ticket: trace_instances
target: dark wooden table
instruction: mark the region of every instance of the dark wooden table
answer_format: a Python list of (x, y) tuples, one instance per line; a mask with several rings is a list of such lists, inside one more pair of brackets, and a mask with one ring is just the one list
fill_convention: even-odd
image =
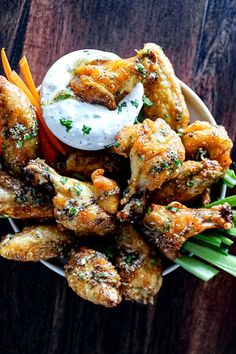
[[(33, 264), (16, 263), (0, 259), (0, 352), (6, 354), (60, 353), (65, 354), (154, 353), (207, 354), (236, 353), (236, 285), (235, 279), (223, 273), (209, 283), (204, 283), (180, 269), (165, 278), (163, 287), (154, 306), (144, 306), (126, 303), (112, 310), (95, 306), (78, 298), (67, 286), (65, 280), (39, 263)], [(84, 48), (95, 48), (115, 52), (122, 56), (127, 56), (133, 53), (133, 48), (141, 48), (144, 42), (151, 41), (159, 43), (165, 50), (171, 59), (179, 77), (193, 88), (202, 98), (209, 107), (218, 123), (223, 123), (234, 140), (236, 132), (236, 1), (224, 0), (168, 0), (164, 1), (146, 0), (123, 1), (119, 0), (76, 1), (70, 0), (20, 0), (0, 0), (0, 47), (5, 47), (13, 68), (18, 69), (17, 64), (22, 54), (26, 54), (38, 85), (51, 64), (61, 56), (71, 51)], [(11, 230), (6, 221), (1, 221), (1, 235)]]

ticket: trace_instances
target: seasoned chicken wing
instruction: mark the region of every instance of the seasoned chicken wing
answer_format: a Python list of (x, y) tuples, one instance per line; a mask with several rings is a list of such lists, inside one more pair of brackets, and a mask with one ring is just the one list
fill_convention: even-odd
[(98, 205), (105, 211), (112, 214), (115, 214), (118, 208), (119, 202), (119, 188), (116, 182), (108, 178), (104, 177), (104, 170), (102, 169), (97, 169), (92, 173), (91, 177), (93, 184), (94, 188), (94, 192), (96, 196)]
[(199, 159), (206, 154), (212, 160), (218, 161), (224, 172), (227, 170), (231, 163), (230, 152), (233, 145), (232, 141), (229, 137), (227, 132), (223, 126), (214, 126), (204, 121), (196, 121), (187, 127), (184, 132), (182, 136), (182, 140), (186, 150), (186, 154), (188, 159)]
[(155, 190), (152, 196), (153, 203), (163, 204), (165, 205), (173, 201), (177, 201), (182, 203), (187, 201), (205, 192), (206, 189), (216, 182), (222, 177), (224, 173), (221, 167), (217, 161), (206, 159), (201, 160), (203, 161), (185, 161), (179, 169), (178, 175), (174, 178), (164, 183), (160, 189)]
[(128, 190), (121, 202), (121, 204), (127, 203), (133, 194), (146, 189), (151, 191), (162, 186), (163, 183), (169, 179), (175, 177), (178, 173), (178, 169), (181, 165), (185, 157), (185, 150), (180, 138), (163, 119), (158, 119), (154, 122), (146, 118), (143, 123), (125, 127), (121, 129), (116, 138), (116, 144), (114, 148), (116, 153), (125, 155), (129, 154), (131, 169), (131, 178), (130, 178)]
[(209, 208), (190, 209), (177, 202), (173, 202), (167, 206), (164, 206), (152, 204), (145, 217), (143, 223), (144, 227), (144, 231), (150, 242), (163, 252), (166, 257), (173, 260), (178, 256), (178, 252), (181, 248), (184, 242), (190, 237), (198, 234), (207, 229), (216, 228), (229, 229), (233, 227), (233, 217), (230, 205), (227, 203)]
[(6, 216), (18, 219), (39, 218), (49, 218), (54, 216), (53, 209), (50, 196), (44, 193), (37, 187), (33, 187), (28, 184), (26, 184), (15, 178), (9, 175), (4, 171), (0, 169), (0, 215), (6, 215)]
[(17, 261), (36, 261), (45, 260), (59, 256), (63, 256), (67, 255), (70, 250), (72, 246), (72, 239), (69, 234), (65, 232), (61, 232), (55, 225), (43, 225), (39, 226), (29, 227), (24, 228), (22, 232), (17, 233), (14, 235), (10, 234), (6, 236), (1, 240), (0, 245), (0, 255), (5, 258), (10, 259)]
[[(75, 231), (77, 235), (85, 235), (96, 234), (101, 236), (109, 233), (115, 229), (115, 221), (112, 213), (118, 210), (118, 198), (115, 198), (119, 192), (119, 188), (115, 183), (100, 175), (94, 175), (95, 182), (98, 183), (96, 190), (91, 183), (85, 182), (81, 182), (75, 179), (64, 177), (59, 175), (42, 160), (36, 159), (37, 160), (31, 161), (25, 169), (27, 176), (31, 179), (32, 183), (41, 184), (48, 183), (53, 185), (55, 191), (55, 195), (53, 199), (54, 213), (58, 223), (71, 230)], [(112, 208), (107, 212), (108, 208), (106, 205), (106, 210), (102, 209), (106, 204), (106, 200), (110, 200), (114, 195)], [(100, 181), (97, 182), (98, 177)]]
[(153, 303), (154, 297), (158, 292), (162, 284), (162, 274), (161, 276), (162, 268), (160, 262), (151, 246), (145, 242), (138, 232), (134, 230), (133, 226), (129, 224), (123, 224), (118, 234), (116, 243), (118, 255), (117, 254), (116, 264), (121, 280), (121, 291), (122, 295), (125, 300), (138, 302), (146, 304), (149, 303)]
[(143, 51), (148, 52), (156, 57), (152, 70), (155, 68), (155, 76), (149, 75), (144, 81), (144, 90), (145, 94), (149, 99), (153, 105), (144, 105), (144, 111), (145, 117), (152, 119), (163, 118), (170, 125), (172, 129), (179, 131), (185, 129), (189, 123), (189, 114), (181, 88), (180, 82), (175, 75), (171, 62), (166, 56), (160, 46), (152, 43), (147, 43), (144, 47)]
[(2, 76), (0, 76), (0, 129), (2, 137), (2, 148), (4, 165), (13, 172), (20, 174), (22, 167), (26, 166), (29, 160), (37, 157), (38, 153), (38, 125), (35, 111), (27, 97), (22, 90), (21, 90)]
[(70, 175), (77, 174), (82, 175), (90, 179), (92, 173), (97, 169), (103, 169), (113, 175), (117, 175), (121, 170), (124, 164), (124, 158), (114, 153), (110, 153), (106, 151), (86, 151), (78, 150), (72, 154), (66, 159), (65, 173)]
[(121, 302), (121, 298), (119, 290), (120, 284), (120, 277), (115, 268), (107, 259), (105, 255), (97, 251), (82, 246), (69, 260), (68, 265), (65, 266), (65, 275), (69, 285), (79, 296), (86, 300), (93, 302), (93, 303), (107, 307), (115, 307)]

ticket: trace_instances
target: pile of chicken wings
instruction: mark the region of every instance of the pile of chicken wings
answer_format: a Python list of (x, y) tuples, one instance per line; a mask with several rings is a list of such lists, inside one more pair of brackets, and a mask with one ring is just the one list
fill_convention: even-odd
[[(0, 128), (2, 140), (2, 168), (0, 172), (0, 212), (2, 216), (24, 220), (26, 227), (19, 233), (5, 236), (0, 243), (0, 256), (20, 261), (37, 261), (60, 257), (66, 257), (65, 274), (69, 286), (81, 297), (94, 303), (109, 307), (117, 306), (123, 299), (143, 303), (152, 303), (162, 284), (162, 273), (161, 254), (171, 260), (176, 259), (184, 242), (190, 237), (210, 228), (228, 229), (233, 227), (232, 211), (228, 203), (210, 208), (203, 208), (210, 200), (211, 186), (220, 180), (231, 163), (230, 154), (232, 143), (224, 127), (211, 125), (203, 120), (189, 125), (189, 115), (179, 82), (174, 73), (173, 67), (161, 48), (149, 42), (133, 58), (110, 61), (98, 61), (90, 65), (78, 67), (74, 78), (70, 85), (78, 97), (88, 102), (102, 104), (111, 109), (115, 109), (121, 100), (139, 82), (143, 83), (148, 104), (144, 106), (143, 119), (135, 124), (123, 127), (119, 132), (114, 146), (101, 151), (88, 151), (76, 150), (53, 166), (46, 163), (42, 157), (36, 113), (25, 94), (6, 79), (0, 76)], [(112, 72), (116, 73), (117, 82), (111, 82)], [(193, 209), (192, 205), (201, 207)]]

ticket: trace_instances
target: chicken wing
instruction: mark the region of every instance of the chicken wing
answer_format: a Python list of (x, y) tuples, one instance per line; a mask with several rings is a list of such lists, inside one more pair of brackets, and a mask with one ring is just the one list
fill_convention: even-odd
[(227, 132), (223, 126), (214, 126), (204, 121), (196, 121), (187, 127), (184, 132), (182, 136), (182, 140), (186, 150), (187, 159), (201, 159), (205, 154), (205, 157), (209, 156), (210, 159), (218, 161), (224, 172), (227, 170), (231, 163), (230, 152), (233, 145), (232, 141), (229, 137)]
[(37, 187), (33, 187), (29, 185), (24, 183), (17, 179), (12, 177), (2, 170), (0, 170), (0, 214), (10, 217), (18, 219), (39, 218), (49, 218), (54, 216), (53, 211), (51, 200), (50, 196), (44, 193)]
[(157, 188), (160, 188), (164, 182), (171, 178), (174, 178), (178, 173), (178, 169), (181, 165), (185, 157), (185, 150), (180, 138), (163, 119), (158, 119), (154, 122), (146, 118), (143, 123), (125, 127), (121, 129), (116, 138), (116, 143), (114, 149), (116, 153), (125, 155), (129, 154), (131, 167), (131, 177), (128, 189), (123, 198), (121, 204), (127, 203), (133, 194), (146, 189), (151, 191)]
[(121, 298), (119, 290), (120, 284), (120, 277), (115, 268), (107, 259), (105, 255), (99, 252), (82, 246), (69, 260), (68, 265), (65, 266), (65, 275), (69, 286), (81, 297), (86, 300), (93, 302), (93, 303), (107, 307), (115, 307), (121, 302)]
[(190, 209), (177, 202), (173, 202), (167, 206), (164, 206), (152, 204), (145, 216), (143, 223), (144, 227), (144, 232), (151, 243), (161, 250), (167, 258), (174, 260), (178, 255), (178, 253), (185, 241), (190, 237), (198, 234), (207, 229), (216, 228), (229, 229), (233, 227), (233, 217), (230, 205), (227, 203), (210, 208)]
[(27, 227), (23, 229), (23, 231), (16, 234), (15, 235), (9, 234), (2, 239), (0, 243), (0, 255), (5, 258), (23, 262), (30, 261), (36, 261), (45, 260), (59, 256), (63, 256), (67, 255), (70, 250), (72, 246), (72, 239), (68, 233), (59, 231), (56, 225), (40, 225), (42, 226)]
[(37, 157), (38, 153), (38, 125), (35, 111), (24, 92), (11, 83), (4, 77), (0, 76), (0, 129), (2, 137), (2, 148), (4, 165), (14, 173), (20, 174), (22, 167), (26, 166), (29, 160)]
[(138, 302), (146, 304), (149, 303), (153, 303), (154, 297), (158, 292), (162, 284), (162, 274), (161, 276), (162, 268), (160, 262), (151, 246), (145, 242), (138, 232), (134, 230), (133, 226), (129, 224), (123, 224), (118, 234), (116, 243), (118, 255), (116, 260), (116, 264), (121, 280), (121, 293), (125, 300)]
[(216, 182), (222, 177), (224, 173), (222, 170), (222, 168), (217, 161), (206, 159), (201, 160), (203, 161), (185, 161), (179, 169), (178, 175), (174, 178), (164, 183), (160, 189), (155, 190), (152, 196), (152, 200), (154, 203), (163, 204), (165, 205), (173, 201), (177, 201), (182, 203), (187, 201), (203, 193), (209, 187)]
[(179, 131), (185, 129), (189, 123), (189, 114), (181, 88), (180, 83), (175, 74), (171, 63), (164, 53), (161, 47), (152, 43), (147, 43), (144, 47), (143, 51), (153, 53), (156, 59), (155, 62), (155, 69), (156, 77), (151, 76), (151, 75), (144, 80), (144, 94), (148, 97), (152, 104), (144, 105), (144, 111), (145, 117), (152, 119), (163, 118), (174, 130)]
[[(55, 195), (53, 199), (54, 213), (58, 223), (71, 230), (75, 231), (78, 236), (85, 235), (96, 234), (102, 236), (109, 233), (115, 229), (115, 222), (113, 214), (105, 211), (99, 204), (104, 205), (106, 204), (106, 200), (110, 200), (113, 194), (115, 197), (119, 191), (118, 186), (102, 176), (94, 175), (94, 181), (99, 177), (101, 183), (102, 178), (104, 179), (103, 186), (98, 187), (100, 192), (98, 196), (94, 187), (91, 183), (85, 182), (81, 182), (75, 179), (64, 177), (59, 175), (42, 160), (37, 159), (30, 162), (25, 169), (27, 176), (34, 183), (38, 184), (51, 183), (53, 186), (55, 191)], [(118, 206), (118, 198), (115, 207), (115, 202), (113, 199), (112, 212), (117, 210)], [(104, 188), (104, 193), (101, 201), (102, 188)]]
[(107, 172), (117, 177), (117, 175), (121, 170), (124, 164), (125, 159), (118, 155), (114, 153), (110, 153), (106, 151), (102, 151), (97, 152), (93, 151), (86, 151), (78, 150), (67, 157), (64, 173), (69, 175), (78, 174), (90, 179), (92, 173), (97, 169), (103, 169)]

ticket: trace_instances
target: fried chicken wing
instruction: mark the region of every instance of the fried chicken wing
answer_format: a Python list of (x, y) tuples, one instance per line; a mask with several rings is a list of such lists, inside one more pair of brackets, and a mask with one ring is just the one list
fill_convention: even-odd
[(78, 295), (84, 299), (92, 302), (95, 304), (107, 307), (115, 307), (121, 302), (121, 298), (119, 289), (120, 285), (120, 277), (115, 268), (107, 259), (105, 255), (99, 252), (82, 246), (69, 260), (68, 265), (65, 266), (65, 275), (69, 285)]
[(2, 239), (0, 243), (0, 255), (5, 258), (23, 262), (30, 261), (36, 261), (45, 260), (59, 256), (63, 256), (67, 255), (72, 246), (72, 240), (70, 236), (67, 232), (62, 232), (54, 225), (43, 225), (39, 226), (29, 227), (24, 228), (22, 232), (16, 233), (15, 235), (9, 234)]
[(103, 169), (113, 175), (117, 175), (121, 170), (124, 164), (124, 158), (114, 153), (110, 153), (106, 151), (97, 151), (99, 152), (91, 151), (86, 151), (78, 150), (72, 154), (66, 159), (65, 173), (70, 175), (77, 174), (81, 174), (86, 177), (90, 178), (92, 173), (97, 169)]
[(145, 95), (149, 98), (153, 105), (144, 105), (144, 111), (145, 117), (152, 119), (162, 118), (170, 125), (172, 129), (179, 131), (185, 129), (189, 123), (189, 114), (181, 88), (180, 82), (175, 75), (174, 70), (171, 63), (164, 53), (161, 47), (152, 43), (147, 43), (142, 51), (152, 53), (156, 58), (155, 63), (153, 66), (152, 71), (155, 68), (156, 77), (151, 75), (144, 80), (144, 89)]
[(104, 170), (102, 169), (97, 169), (92, 173), (91, 177), (93, 184), (94, 188), (94, 192), (96, 196), (98, 205), (105, 211), (112, 214), (115, 214), (118, 208), (119, 202), (119, 188), (116, 182), (112, 180), (105, 177), (104, 176)]
[(123, 224), (118, 234), (116, 243), (118, 255), (116, 260), (116, 264), (121, 280), (121, 292), (124, 299), (129, 301), (133, 301), (146, 304), (149, 303), (153, 303), (154, 297), (158, 292), (162, 284), (162, 274), (161, 276), (162, 268), (160, 262), (157, 257), (155, 252), (149, 244), (145, 242), (138, 232), (134, 230), (133, 226), (129, 224)]
[(232, 141), (229, 137), (227, 132), (223, 126), (214, 126), (204, 121), (196, 121), (187, 127), (184, 132), (182, 136), (182, 140), (186, 150), (187, 159), (198, 159), (205, 154), (209, 155), (209, 159), (218, 161), (224, 172), (227, 170), (231, 163), (230, 152), (233, 145)]
[[(96, 234), (102, 236), (109, 233), (115, 229), (115, 223), (114, 216), (105, 211), (98, 203), (106, 204), (106, 200), (111, 198), (112, 194), (116, 195), (118, 189), (117, 185), (114, 191), (114, 184), (106, 180), (100, 188), (99, 193), (99, 197), (97, 197), (95, 188), (91, 183), (85, 182), (81, 182), (75, 179), (64, 177), (57, 174), (55, 170), (51, 168), (42, 160), (38, 159), (30, 162), (25, 169), (28, 178), (31, 178), (31, 181), (37, 184), (51, 183), (53, 186), (55, 191), (55, 195), (53, 199), (54, 213), (58, 223), (71, 230), (75, 231), (78, 236), (85, 235)], [(102, 188), (105, 188), (104, 192), (109, 192), (101, 201)], [(112, 212), (115, 210), (115, 205), (113, 200)], [(116, 211), (118, 207), (118, 202), (117, 200)], [(94, 179), (98, 178), (95, 174)], [(109, 191), (108, 183), (111, 188)]]
[(0, 214), (10, 217), (18, 219), (39, 218), (49, 218), (54, 216), (53, 209), (50, 196), (44, 193), (37, 187), (33, 187), (28, 184), (26, 184), (15, 178), (9, 175), (4, 171), (0, 169)]
[(230, 205), (227, 203), (209, 208), (190, 209), (177, 202), (173, 202), (167, 206), (164, 206), (152, 204), (149, 211), (145, 216), (143, 223), (144, 227), (144, 232), (151, 243), (161, 250), (167, 258), (174, 260), (178, 255), (178, 253), (185, 241), (190, 237), (198, 234), (207, 229), (216, 228), (229, 229), (233, 227), (233, 217)]
[(3, 157), (4, 165), (13, 172), (20, 174), (22, 167), (26, 166), (29, 160), (37, 157), (38, 153), (38, 125), (35, 111), (27, 97), (22, 90), (21, 90), (5, 78), (0, 75), (0, 129), (2, 137)]
[[(76, 68), (75, 72), (75, 76), (71, 81), (69, 85), (76, 96), (87, 102), (101, 104), (112, 110), (116, 109), (118, 104), (127, 94), (131, 92), (138, 83), (149, 79), (152, 83), (156, 81), (158, 76), (157, 70), (159, 66), (157, 53), (151, 49), (156, 48), (159, 50), (158, 46), (151, 44), (145, 46), (143, 50), (137, 51), (136, 56), (127, 59), (107, 60), (97, 60), (89, 64), (83, 64)], [(178, 91), (176, 88), (177, 84), (172, 84), (171, 89)], [(179, 98), (180, 95), (176, 95), (175, 99)]]
[(129, 183), (128, 191), (125, 195), (121, 202), (121, 205), (127, 203), (133, 194), (146, 189), (151, 191), (162, 186), (163, 183), (169, 179), (175, 177), (178, 173), (178, 167), (180, 167), (185, 157), (185, 150), (180, 138), (170, 127), (164, 120), (158, 118), (155, 122), (147, 119), (142, 124), (138, 124), (122, 128), (116, 138), (116, 144), (114, 150), (116, 153), (125, 155), (129, 154), (131, 169), (131, 177)]
[(164, 183), (160, 189), (155, 190), (152, 196), (153, 203), (163, 204), (165, 205), (173, 201), (177, 201), (182, 203), (187, 201), (205, 192), (206, 189), (216, 182), (222, 177), (224, 173), (222, 170), (222, 168), (217, 161), (206, 159), (201, 160), (203, 161), (185, 161), (179, 169), (178, 175), (174, 178)]

